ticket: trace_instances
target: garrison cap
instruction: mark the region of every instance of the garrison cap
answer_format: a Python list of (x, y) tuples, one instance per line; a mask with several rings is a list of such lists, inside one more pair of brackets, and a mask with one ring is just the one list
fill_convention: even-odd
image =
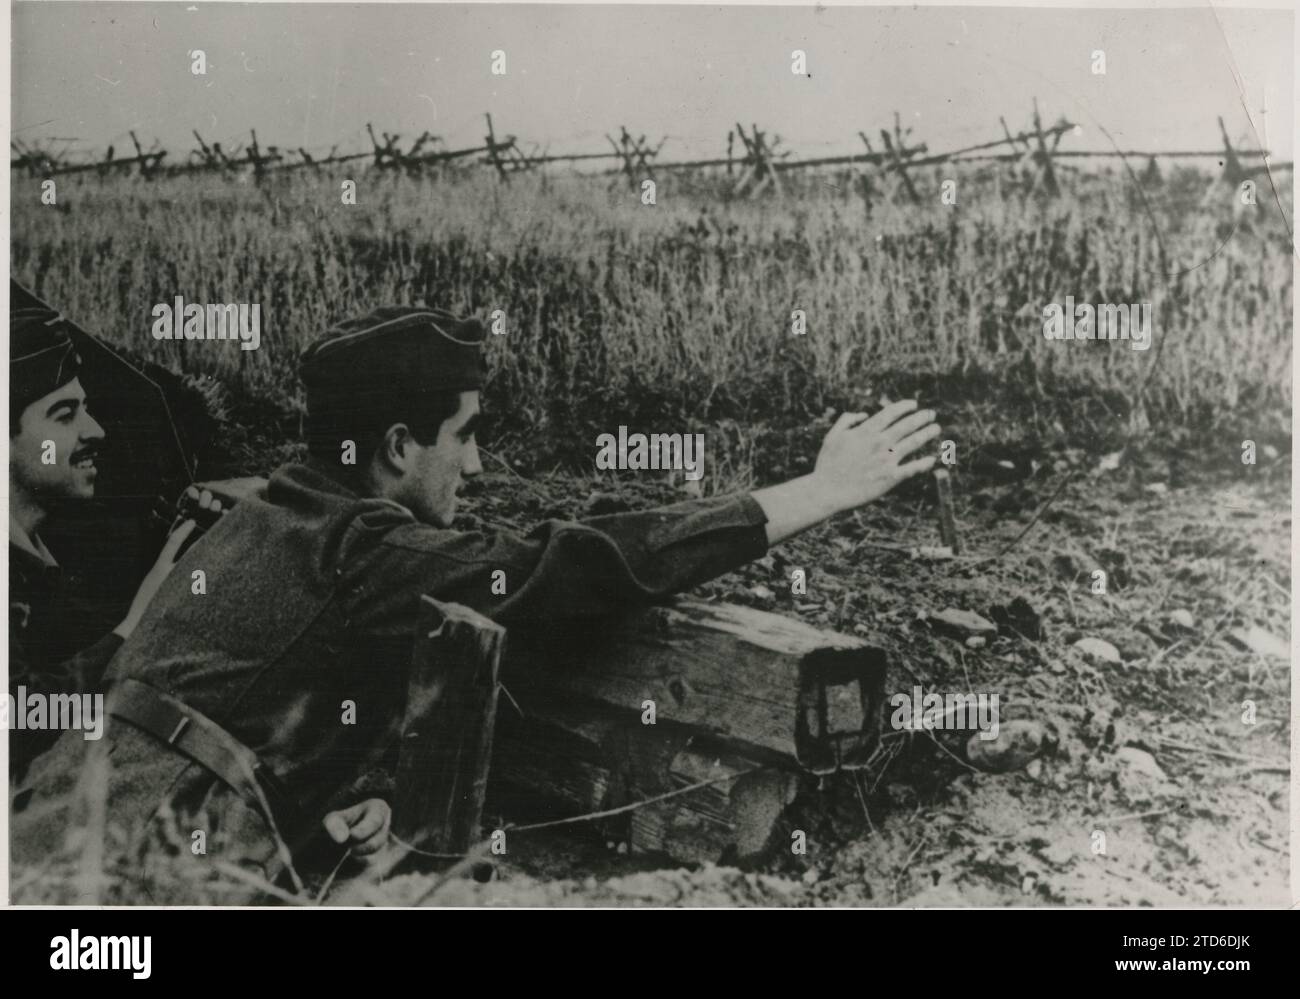
[(42, 308), (24, 308), (10, 311), (10, 378), (11, 412), (21, 413), (27, 406), (79, 376), (81, 359), (69, 334), (69, 326), (57, 312)]
[(461, 318), (444, 309), (387, 305), (359, 318), (344, 320), (321, 335), (300, 356), (300, 375), (307, 391), (308, 420), (320, 430), (332, 433), (339, 417), (350, 427), (371, 414), (391, 413), (396, 405), (418, 411), (433, 399), (482, 388), (486, 366), (482, 346), (486, 331), (481, 321), (473, 317)]

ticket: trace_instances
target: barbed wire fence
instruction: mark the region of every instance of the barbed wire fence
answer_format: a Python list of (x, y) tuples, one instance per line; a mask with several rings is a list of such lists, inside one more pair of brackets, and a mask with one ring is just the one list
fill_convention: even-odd
[(367, 169), (422, 176), (451, 167), (490, 167), (505, 184), (515, 175), (555, 164), (617, 162), (600, 173), (635, 187), (657, 174), (677, 171), (725, 169), (735, 195), (755, 197), (770, 189), (779, 198), (784, 192), (781, 176), (790, 171), (833, 166), (874, 166), (893, 186), (893, 195), (915, 202), (921, 199), (910, 172), (927, 165), (1002, 162), (1027, 179), (1031, 190), (1053, 197), (1060, 193), (1059, 173), (1070, 159), (1131, 158), (1147, 160), (1146, 179), (1159, 181), (1158, 159), (1218, 159), (1224, 180), (1235, 186), (1255, 175), (1292, 168), (1292, 163), (1270, 163), (1268, 149), (1235, 149), (1221, 117), (1218, 121), (1222, 144), (1220, 149), (1159, 151), (1060, 149), (1061, 142), (1078, 127), (1064, 118), (1044, 127), (1035, 99), (1031, 125), (1014, 134), (1001, 116), (1002, 137), (934, 154), (925, 143), (914, 143), (896, 111), (892, 129), (880, 128), (876, 145), (865, 131), (858, 131), (864, 152), (801, 159), (753, 122), (747, 130), (739, 121), (727, 134), (725, 157), (673, 161), (659, 158), (668, 138), (663, 136), (655, 143), (620, 126), (618, 137), (605, 133), (610, 151), (551, 153), (549, 147), (525, 146), (512, 134), (498, 136), (489, 113), (482, 144), (447, 149), (442, 137), (425, 131), (403, 148), (400, 134), (375, 133), (371, 122), (364, 127), (372, 149), (339, 154), (337, 144), (325, 156), (315, 156), (305, 148), (263, 147), (253, 129), (247, 142), (228, 149), (192, 131), (197, 145), (179, 162), (156, 142), (145, 150), (134, 131), (128, 133), (135, 154), (122, 156), (111, 143), (102, 158), (71, 162), (69, 149), (56, 149), (54, 139), (42, 144), (11, 138), (11, 168), (40, 179), (88, 173), (101, 177), (135, 175), (147, 180), (193, 174), (248, 174), (258, 183), (272, 175), (293, 171), (320, 172), (335, 165), (368, 161)]

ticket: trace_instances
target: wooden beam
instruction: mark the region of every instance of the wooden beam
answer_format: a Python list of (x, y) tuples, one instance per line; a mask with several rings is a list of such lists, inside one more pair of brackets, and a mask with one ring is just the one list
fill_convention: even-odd
[(406, 842), (435, 852), (462, 853), (478, 840), (490, 761), (499, 686), (499, 666), (504, 644), (504, 629), (471, 609), (423, 597), (400, 740), (393, 815), (393, 832)]
[(662, 852), (684, 862), (755, 857), (769, 845), (777, 820), (808, 776), (865, 767), (878, 749), (883, 714), (886, 655), (865, 642), (752, 608), (684, 600), (614, 621), (561, 623), (533, 632), (512, 634), (511, 651), (503, 670), (504, 682), (518, 708), (502, 706), (493, 765), (492, 807), (514, 820), (521, 810), (543, 818), (560, 818), (614, 808), (711, 780), (708, 786), (626, 813), (605, 834), (628, 843), (633, 852)]

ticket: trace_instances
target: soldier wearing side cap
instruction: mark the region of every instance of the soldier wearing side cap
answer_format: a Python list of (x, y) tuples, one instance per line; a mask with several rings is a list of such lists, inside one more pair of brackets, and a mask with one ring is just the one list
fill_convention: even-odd
[[(154, 818), (164, 797), (182, 828), (222, 829), (229, 856), (271, 875), (335, 855), (317, 849), (321, 842), (367, 854), (384, 844), (388, 814), (382, 775), (402, 716), (412, 640), (421, 594), (466, 605), (507, 626), (530, 620), (595, 617), (666, 596), (736, 568), (786, 537), (872, 500), (935, 459), (904, 460), (939, 433), (931, 413), (900, 402), (875, 415), (845, 413), (827, 436), (812, 474), (752, 493), (692, 500), (653, 510), (593, 517), (581, 523), (549, 521), (530, 533), (453, 530), (459, 487), (481, 471), (475, 438), (484, 372), (481, 323), (432, 308), (389, 307), (337, 325), (306, 349), (300, 366), (307, 397), (308, 461), (276, 469), (263, 493), (242, 501), (188, 551), (111, 668), (117, 689), (130, 695), (114, 707), (105, 743), (113, 743), (110, 820), (128, 825)], [(33, 794), (52, 797), (71, 786), (81, 747), (66, 739), (34, 769)], [(27, 857), (52, 830), (46, 821), (14, 816), (14, 857)], [(192, 597), (187, 580), (196, 567), (206, 572), (208, 595)], [(506, 571), (507, 594), (492, 591), (495, 571)], [(354, 724), (340, 723), (343, 702), (355, 703)], [(182, 734), (168, 741), (173, 721)]]
[[(91, 692), (99, 683), (110, 660), (135, 627), (193, 524), (182, 525), (172, 536), (153, 570), (145, 578), (123, 621), (91, 646), (79, 650), (71, 643), (82, 630), (73, 619), (82, 613), (57, 561), (38, 533), (56, 501), (90, 499), (94, 494), (98, 455), (106, 433), (92, 415), (79, 375), (81, 360), (59, 314), (47, 309), (19, 309), (10, 314), (9, 567), (9, 693), (13, 707), (19, 707), (33, 695), (52, 696)], [(32, 759), (53, 744), (59, 733), (19, 726), (18, 719), (10, 719), (10, 779), (20, 779)]]

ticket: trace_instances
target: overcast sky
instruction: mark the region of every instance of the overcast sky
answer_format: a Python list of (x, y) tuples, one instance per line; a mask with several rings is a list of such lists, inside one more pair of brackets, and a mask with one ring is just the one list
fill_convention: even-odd
[[(1292, 15), (1289, 11), (1213, 10), (1041, 10), (982, 8), (639, 7), (539, 6), (20, 3), (13, 19), (13, 131), (19, 138), (64, 138), (97, 155), (135, 129), (147, 146), (155, 137), (180, 161), (194, 145), (190, 129), (227, 144), (244, 140), (254, 126), (263, 145), (366, 150), (365, 121), (409, 139), (427, 128), (454, 146), (478, 144), (485, 132), (483, 113), (491, 111), (498, 133), (551, 145), (552, 151), (604, 151), (604, 134), (624, 124), (637, 133), (670, 137), (665, 156), (720, 155), (733, 122), (756, 122), (802, 156), (860, 150), (859, 129), (873, 136), (898, 111), (933, 152), (1000, 136), (1001, 114), (1014, 129), (1028, 125), (1034, 95), (1048, 123), (1062, 114), (1085, 128), (1061, 148), (1107, 149), (1099, 124), (1124, 148), (1213, 149), (1220, 145), (1215, 116), (1223, 114), (1234, 139), (1245, 141), (1262, 128), (1276, 159), (1291, 159), (1293, 110)], [(199, 47), (207, 53), (207, 76), (192, 76), (188, 52)], [(791, 50), (806, 50), (810, 79), (791, 73)], [(491, 52), (506, 51), (506, 76), (491, 75)], [(1106, 75), (1090, 72), (1093, 49), (1105, 50)]]

